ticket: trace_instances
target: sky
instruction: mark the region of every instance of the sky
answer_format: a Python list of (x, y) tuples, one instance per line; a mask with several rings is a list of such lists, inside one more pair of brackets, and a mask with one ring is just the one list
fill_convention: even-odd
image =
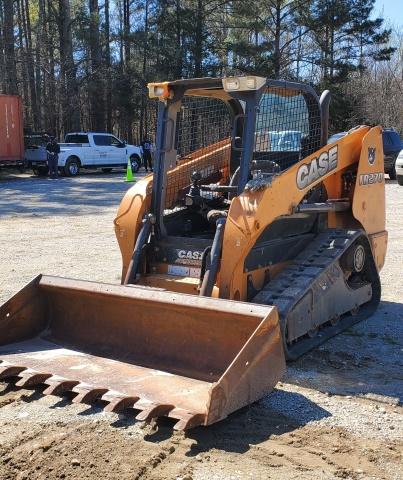
[(383, 16), (386, 24), (392, 23), (391, 24), (396, 27), (403, 27), (403, 0), (376, 0), (375, 5), (374, 11), (376, 16)]

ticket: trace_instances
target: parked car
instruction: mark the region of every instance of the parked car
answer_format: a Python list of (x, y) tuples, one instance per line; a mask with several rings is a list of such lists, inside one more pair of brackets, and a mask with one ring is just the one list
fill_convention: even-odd
[(383, 131), (383, 141), (384, 159), (384, 163), (385, 173), (388, 173), (390, 179), (396, 179), (396, 175), (395, 164), (400, 151), (403, 149), (403, 144), (401, 139), (397, 131), (392, 128), (384, 128)]
[[(384, 128), (382, 134), (383, 141), (384, 161), (384, 171), (388, 174), (390, 179), (396, 179), (396, 175), (395, 166), (396, 160), (399, 153), (403, 148), (403, 144), (397, 131), (392, 128)], [(328, 144), (335, 142), (341, 138), (348, 134), (348, 132), (340, 132), (331, 136), (328, 140)]]
[(327, 143), (329, 144), (335, 142), (346, 135), (347, 135), (348, 132), (344, 131), (346, 132), (340, 132), (333, 135), (329, 137)]
[(395, 170), (398, 184), (402, 186), (403, 186), (403, 148), (398, 155), (395, 165)]
[[(82, 168), (99, 168), (105, 172), (109, 172), (114, 168), (119, 168), (127, 166), (128, 159), (130, 159), (132, 171), (137, 172), (141, 166), (142, 158), (141, 148), (133, 145), (128, 145), (113, 135), (108, 133), (90, 132), (77, 132), (73, 133), (69, 133), (65, 136), (64, 143), (60, 143), (60, 151), (58, 164), (59, 170), (67, 176), (77, 176)], [(36, 157), (33, 153), (31, 149), (26, 156), (28, 165), (33, 169), (34, 173), (41, 175), (47, 173), (46, 154), (45, 146), (42, 145), (37, 148)]]

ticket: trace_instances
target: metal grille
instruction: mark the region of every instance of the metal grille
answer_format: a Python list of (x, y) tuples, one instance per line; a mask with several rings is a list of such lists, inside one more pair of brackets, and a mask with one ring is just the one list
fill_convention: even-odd
[(230, 158), (230, 145), (231, 115), (226, 103), (218, 99), (213, 99), (205, 97), (184, 97), (177, 118), (175, 140), (175, 148), (177, 152), (176, 166), (168, 174), (165, 209), (173, 209), (177, 204), (182, 202), (191, 184), (191, 175), (196, 170), (200, 172), (202, 177), (201, 183), (223, 183), (228, 181)]
[(288, 168), (303, 158), (320, 148), (321, 122), (320, 112), (316, 99), (299, 91), (279, 88), (273, 88), (264, 93), (260, 101), (256, 119), (255, 140), (252, 169), (260, 169), (264, 171), (266, 165), (268, 169), (273, 169), (273, 161), (275, 169), (282, 171)]

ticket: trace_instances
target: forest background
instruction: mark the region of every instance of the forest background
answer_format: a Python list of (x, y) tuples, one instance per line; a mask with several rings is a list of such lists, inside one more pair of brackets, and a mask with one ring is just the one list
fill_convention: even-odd
[(376, 16), (374, 0), (64, 0), (0, 0), (0, 93), (20, 94), (23, 98), (25, 127), (32, 132), (52, 131), (59, 137), (70, 131), (91, 130), (112, 132), (129, 142), (137, 143), (154, 135), (156, 104), (147, 98), (147, 82), (183, 78), (247, 74), (301, 81), (311, 84), (319, 92), (327, 88), (332, 91), (331, 114), (331, 133), (345, 130), (360, 124), (380, 124), (386, 127), (394, 127), (403, 135), (403, 33), (400, 26)]

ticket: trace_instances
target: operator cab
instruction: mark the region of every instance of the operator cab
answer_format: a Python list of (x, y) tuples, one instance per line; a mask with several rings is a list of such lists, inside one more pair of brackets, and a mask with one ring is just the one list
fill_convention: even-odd
[[(311, 87), (298, 83), (268, 80), (260, 77), (233, 77), (221, 79), (210, 78), (174, 81), (149, 85), (150, 97), (159, 99), (158, 120), (151, 207), (145, 219), (137, 241), (131, 266), (128, 270), (124, 283), (133, 283), (139, 267), (145, 274), (152, 273), (151, 285), (166, 288), (167, 282), (174, 291), (182, 281), (181, 288), (189, 288), (188, 292), (211, 297), (217, 279), (226, 219), (233, 199), (243, 193), (268, 188), (273, 178), (325, 144), (327, 139), (327, 97), (320, 101)], [(255, 268), (256, 257), (254, 249), (272, 248), (273, 239), (281, 231), (285, 235), (275, 242), (282, 242), (284, 237), (291, 236), (298, 245), (289, 249), (295, 253), (302, 244), (299, 236), (309, 235), (317, 220), (305, 215), (300, 218), (289, 218), (284, 225), (273, 224), (268, 231), (264, 230), (247, 259), (247, 267)], [(148, 286), (147, 275), (143, 275), (142, 282)]]
[(204, 79), (182, 80), (161, 84), (149, 85), (150, 96), (160, 99), (157, 146), (152, 209), (156, 217), (157, 230), (160, 237), (175, 236), (214, 239), (217, 220), (226, 216), (233, 198), (244, 191), (265, 188), (271, 179), (319, 148), (323, 143), (324, 133), (322, 126), (325, 109), (321, 108), (321, 102), (311, 87), (298, 83), (268, 80), (260, 77), (231, 77), (222, 79)]

